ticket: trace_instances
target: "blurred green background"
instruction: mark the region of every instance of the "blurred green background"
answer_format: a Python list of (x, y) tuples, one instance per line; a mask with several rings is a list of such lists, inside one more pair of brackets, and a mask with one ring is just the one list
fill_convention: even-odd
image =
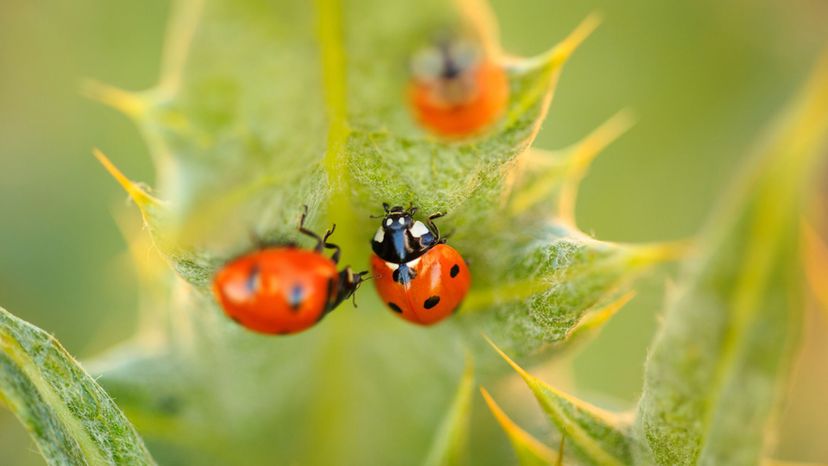
[[(535, 146), (556, 149), (578, 140), (621, 108), (633, 108), (640, 123), (598, 159), (582, 187), (578, 215), (580, 227), (604, 240), (645, 241), (683, 238), (697, 231), (758, 134), (802, 80), (821, 45), (827, 43), (828, 2), (817, 0), (632, 1), (494, 0), (505, 49), (521, 55), (538, 53), (558, 41), (590, 11), (602, 11), (606, 21), (566, 67), (551, 111)], [(144, 142), (128, 119), (79, 95), (83, 78), (93, 78), (128, 89), (147, 89), (157, 78), (169, 4), (161, 0), (119, 1), (0, 0), (0, 305), (56, 335), (75, 356), (84, 359), (129, 336), (136, 323), (137, 278), (126, 256), (126, 245), (112, 214), (125, 210), (125, 196), (91, 156), (91, 147), (103, 146), (131, 178), (152, 183), (153, 172)], [(638, 396), (646, 347), (655, 329), (664, 276), (656, 276), (643, 285), (643, 291), (574, 362), (575, 382), (594, 399), (629, 407)], [(777, 448), (779, 456), (806, 461), (828, 461), (828, 422), (819, 414), (828, 412), (828, 336), (824, 315), (809, 320), (805, 355), (798, 369)], [(42, 464), (33, 444), (8, 412), (0, 410), (0, 465)]]

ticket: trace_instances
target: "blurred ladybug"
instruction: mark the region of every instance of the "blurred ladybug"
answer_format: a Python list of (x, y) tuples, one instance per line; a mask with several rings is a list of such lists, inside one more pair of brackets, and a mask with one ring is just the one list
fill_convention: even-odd
[[(219, 270), (214, 279), (213, 291), (227, 316), (248, 329), (265, 334), (287, 334), (298, 333), (311, 327), (343, 301), (351, 296), (361, 283), (366, 272), (354, 273), (349, 266), (338, 272), (337, 267), (341, 248), (327, 241), (335, 230), (335, 224), (321, 237), (304, 227), (307, 207), (298, 226), (300, 232), (315, 239), (317, 244), (313, 250), (303, 249), (294, 244), (259, 249), (229, 262)], [(323, 256), (323, 249), (333, 249), (331, 257)]]
[(414, 113), (419, 122), (431, 131), (446, 137), (463, 137), (473, 135), (496, 120), (504, 110), (508, 101), (509, 83), (504, 69), (486, 57), (480, 47), (467, 40), (449, 40), (419, 51), (412, 59), (412, 82), (409, 88), (409, 96)]
[(384, 203), (385, 214), (372, 242), (373, 253), (371, 259), (372, 271), (378, 293), (387, 306), (401, 317), (411, 322), (423, 325), (432, 325), (446, 318), (455, 312), (468, 292), (471, 282), (471, 275), (464, 260), (456, 250), (446, 244), (433, 220), (445, 214), (439, 213), (429, 216), (425, 224), (412, 218), (417, 209), (411, 206), (406, 210), (399, 206), (391, 207)]

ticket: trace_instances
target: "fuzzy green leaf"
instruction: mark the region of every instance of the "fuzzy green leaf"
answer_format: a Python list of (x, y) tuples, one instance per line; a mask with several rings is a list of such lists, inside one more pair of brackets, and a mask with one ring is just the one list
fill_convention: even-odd
[[(617, 298), (645, 267), (669, 257), (668, 249), (619, 245), (592, 240), (575, 228), (572, 211), (578, 183), (593, 157), (631, 125), (630, 115), (620, 113), (580, 143), (543, 161), (518, 159), (530, 145), (547, 110), (563, 64), (599, 22), (590, 16), (556, 47), (533, 59), (508, 58), (497, 51), (493, 28), (480, 18), (487, 9), (480, 3), (419, 2), (415, 4), (365, 0), (346, 9), (337, 0), (319, 0), (313, 4), (286, 2), (273, 5), (252, 1), (203, 0), (180, 3), (161, 84), (146, 93), (132, 94), (97, 85), (89, 92), (131, 115), (146, 135), (158, 165), (158, 190), (169, 203), (159, 202), (107, 166), (142, 209), (150, 233), (180, 275), (206, 292), (217, 266), (250, 247), (250, 232), (267, 241), (293, 241), (300, 205), (311, 206), (310, 223), (320, 226), (323, 215), (339, 224), (337, 239), (349, 263), (361, 251), (363, 264), (374, 225), (361, 219), (376, 211), (382, 202), (418, 204), (423, 212), (449, 211), (442, 224), (455, 232), (451, 241), (472, 264), (486, 264), (474, 270), (474, 289), (463, 312), (474, 315), (467, 321), (510, 343), (509, 350), (531, 352), (564, 339), (584, 314)], [(461, 141), (441, 140), (416, 125), (404, 95), (409, 76), (404, 67), (413, 52), (444, 30), (470, 30), (487, 46), (509, 76), (510, 96), (503, 118), (481, 135)], [(551, 204), (557, 207), (538, 215), (538, 209)]]
[(56, 465), (112, 464), (135, 465), (155, 464), (139, 436), (112, 400), (51, 335), (17, 318), (0, 307), (0, 396), (30, 432), (47, 462)]
[[(578, 180), (592, 156), (627, 127), (623, 117), (579, 146), (555, 155), (566, 166), (559, 174), (533, 170), (521, 161), (543, 120), (564, 63), (598, 23), (590, 16), (553, 50), (533, 59), (508, 58), (498, 52), (492, 29), (479, 17), (486, 7), (475, 2), (355, 0), (346, 4), (339, 1), (180, 0), (176, 6), (161, 83), (146, 93), (129, 93), (98, 85), (89, 92), (129, 114), (145, 135), (157, 165), (157, 192), (162, 202), (103, 162), (139, 205), (155, 244), (183, 280), (176, 282), (168, 336), (157, 360), (172, 361), (171, 372), (144, 365), (133, 377), (108, 378), (119, 397), (136, 401), (129, 409), (141, 429), (156, 432), (154, 395), (160, 386), (200, 387), (185, 395), (184, 410), (163, 416), (164, 422), (221, 451), (223, 461), (267, 461), (330, 464), (332, 457), (355, 464), (394, 462), (390, 456), (424, 457), (452, 384), (448, 380), (462, 360), (458, 334), (478, 331), (481, 326), (514, 349), (529, 353), (565, 339), (582, 317), (615, 301), (643, 269), (667, 257), (671, 248), (618, 245), (597, 241), (579, 232), (564, 212), (571, 212)], [(308, 226), (318, 231), (335, 220), (344, 263), (365, 269), (376, 224), (368, 215), (378, 213), (382, 202), (419, 205), (422, 213), (448, 210), (440, 225), (473, 269), (473, 289), (460, 315), (439, 326), (421, 330), (396, 319), (364, 288), (358, 291), (359, 310), (344, 305), (316, 327), (300, 335), (273, 339), (249, 333), (225, 318), (209, 291), (213, 275), (228, 259), (256, 248), (258, 241), (281, 243), (300, 240), (295, 228), (303, 205), (309, 205)], [(426, 132), (412, 119), (404, 93), (409, 79), (405, 65), (416, 50), (444, 31), (471, 31), (494, 50), (492, 57), (509, 75), (510, 99), (502, 119), (474, 138), (446, 141)], [(556, 188), (515, 209), (509, 197), (522, 193), (518, 168), (525, 168), (528, 186), (547, 183)], [(163, 445), (194, 449), (195, 444), (167, 434)], [(373, 443), (396, 445), (394, 451), (372, 452)], [(410, 383), (416, 378), (432, 383), (425, 393)], [(199, 416), (224, 419), (220, 426), (204, 422)], [(538, 208), (569, 205), (538, 216)], [(324, 442), (325, 451), (305, 446)], [(290, 435), (273, 435), (290, 425)]]
[(646, 447), (638, 455), (641, 460), (652, 460), (661, 465), (757, 465), (764, 452), (768, 420), (774, 410), (790, 362), (792, 334), (798, 327), (802, 308), (798, 253), (800, 215), (811, 177), (828, 148), (828, 56), (825, 57), (807, 86), (762, 145), (755, 164), (746, 168), (742, 184), (699, 240), (703, 248), (698, 258), (687, 264), (684, 280), (672, 296), (662, 329), (648, 359), (643, 397), (638, 408), (637, 430)]
[(520, 376), (526, 383), (549, 418), (567, 438), (575, 453), (583, 460), (589, 464), (612, 466), (622, 466), (632, 464), (632, 447), (634, 443), (630, 431), (628, 422), (618, 415), (601, 410), (548, 385), (531, 375), (518, 365), (490, 340), (492, 346)]

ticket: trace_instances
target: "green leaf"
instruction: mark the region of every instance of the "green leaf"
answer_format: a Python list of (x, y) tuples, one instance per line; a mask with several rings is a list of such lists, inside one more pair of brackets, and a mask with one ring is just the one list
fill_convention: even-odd
[(632, 446), (634, 442), (630, 434), (629, 423), (621, 416), (601, 410), (550, 386), (531, 375), (518, 365), (490, 340), (487, 341), (520, 376), (526, 383), (549, 418), (567, 438), (575, 453), (588, 464), (621, 466), (632, 464)]
[(470, 355), (468, 355), (465, 370), (452, 403), (434, 437), (431, 449), (424, 462), (424, 466), (454, 466), (468, 463), (468, 432), (472, 406), (474, 387), (474, 365)]
[(699, 239), (700, 255), (686, 265), (684, 278), (671, 298), (664, 322), (648, 360), (644, 392), (638, 410), (637, 430), (646, 447), (637, 456), (664, 465), (716, 464), (739, 465), (757, 464), (764, 453), (770, 416), (774, 413), (792, 355), (793, 333), (798, 330), (802, 310), (800, 265), (798, 259), (799, 227), (805, 199), (817, 166), (824, 160), (828, 141), (828, 60), (825, 56), (805, 88), (763, 142), (753, 163), (745, 166), (742, 182)]
[(280, 2), (277, 6), (256, 1), (206, 0), (180, 3), (168, 49), (168, 58), (160, 84), (148, 92), (130, 93), (99, 85), (88, 86), (88, 93), (130, 114), (147, 138), (158, 167), (158, 191), (169, 203), (156, 215), (147, 217), (158, 245), (172, 260), (178, 272), (192, 283), (204, 287), (217, 266), (244, 246), (251, 231), (270, 240), (293, 235), (299, 208), (304, 204), (311, 206), (311, 222), (320, 223), (319, 209), (338, 224), (346, 259), (372, 235), (373, 225), (357, 220), (377, 211), (382, 202), (415, 202), (426, 212), (447, 210), (453, 226), (475, 225), (489, 217), (491, 206), (503, 193), (502, 177), (513, 159), (530, 145), (548, 108), (562, 65), (599, 22), (592, 16), (552, 51), (530, 60), (495, 55), (509, 75), (511, 97), (503, 118), (483, 135), (464, 141), (444, 141), (419, 128), (411, 116), (404, 93), (409, 77), (404, 63), (436, 34), (446, 30), (471, 30), (486, 43), (493, 35), (453, 4), (436, 0), (412, 3), (364, 0), (345, 9), (335, 0), (318, 0), (311, 9), (306, 2)]
[[(522, 245), (518, 238), (512, 238), (516, 245), (510, 260), (504, 263), (488, 256), (489, 263), (497, 264), (487, 274), (485, 270), (475, 276), (481, 284), (470, 293), (460, 314), (473, 324), (468, 327), (475, 330), (482, 327), (483, 331), (504, 344), (506, 349), (517, 354), (533, 353), (551, 346), (560, 346), (580, 324), (585, 315), (590, 317), (623, 298), (637, 278), (655, 264), (684, 253), (684, 244), (636, 245), (624, 245), (598, 241), (560, 225), (550, 225), (535, 232), (536, 238)], [(494, 276), (494, 271), (502, 271), (500, 276)], [(599, 319), (598, 324), (607, 322)]]
[(155, 463), (136, 432), (112, 400), (51, 335), (17, 318), (0, 307), (0, 396), (30, 432), (47, 462), (54, 465), (107, 464), (147, 465)]
[(515, 453), (521, 466), (547, 466), (559, 463), (562, 458), (557, 457), (553, 451), (548, 447), (515, 424), (497, 404), (491, 396), (485, 389), (481, 387), (481, 392), (490, 410), (509, 438)]
[[(128, 113), (144, 134), (157, 166), (155, 196), (99, 158), (140, 207), (154, 243), (183, 280), (175, 282), (164, 343), (156, 360), (172, 361), (167, 368), (141, 367), (134, 377), (103, 378), (125, 399), (140, 429), (159, 434), (159, 443), (193, 449), (200, 441), (221, 452), (223, 461), (331, 463), (331, 458), (356, 464), (425, 456), (460, 360), (460, 336), (483, 329), (522, 352), (534, 352), (565, 339), (584, 317), (620, 299), (640, 272), (675, 253), (676, 248), (661, 245), (633, 246), (600, 242), (579, 232), (570, 218), (578, 181), (594, 155), (630, 125), (624, 113), (573, 148), (551, 155), (564, 165), (559, 175), (522, 161), (547, 112), (563, 65), (598, 23), (592, 15), (549, 52), (534, 58), (513, 58), (501, 53), (484, 5), (473, 2), (355, 0), (346, 4), (340, 1), (180, 0), (176, 5), (160, 83), (146, 92), (131, 93), (100, 85), (88, 86), (87, 93)], [(335, 241), (343, 247), (343, 263), (364, 270), (376, 224), (368, 216), (378, 213), (382, 202), (419, 205), (422, 213), (448, 210), (440, 225), (472, 267), (474, 288), (458, 317), (432, 329), (413, 328), (395, 318), (364, 288), (358, 292), (359, 310), (344, 305), (309, 332), (280, 339), (251, 334), (226, 319), (209, 291), (213, 275), (228, 260), (263, 243), (297, 242), (296, 224), (303, 205), (309, 206), (308, 226), (316, 230), (337, 222)], [(444, 140), (427, 132), (411, 117), (404, 91), (410, 79), (405, 66), (413, 53), (445, 31), (469, 32), (486, 46), (509, 77), (510, 98), (503, 117), (480, 135), (462, 140)], [(184, 410), (156, 417), (156, 394), (169, 385), (198, 388), (182, 394)], [(555, 187), (515, 209), (509, 199), (521, 195), (524, 182), (531, 189), (547, 184)], [(166, 426), (186, 430), (194, 441), (162, 433)], [(374, 443), (395, 443), (394, 451), (371, 452)], [(425, 393), (410, 382), (416, 378), (431, 383)], [(114, 373), (131, 373), (129, 360)], [(220, 425), (203, 422), (203, 418), (224, 420)], [(290, 425), (291, 435), (273, 435)], [(327, 449), (307, 447), (322, 442)]]
[[(513, 173), (501, 221), (484, 230), (490, 236), (469, 238), (459, 235), (456, 241), (461, 251), (471, 251), (470, 263), (482, 262), (488, 266), (474, 270), (475, 285), (460, 312), (471, 324), (476, 333), (480, 329), (502, 343), (509, 352), (517, 354), (531, 353), (563, 343), (584, 318), (611, 304), (629, 290), (636, 278), (656, 264), (682, 255), (687, 246), (682, 243), (633, 245), (599, 241), (579, 231), (575, 224), (574, 207), (578, 185), (592, 160), (607, 146), (631, 126), (633, 117), (627, 112), (621, 112), (573, 146), (557, 152), (529, 151), (521, 156)], [(473, 244), (486, 244), (486, 251), (476, 252)]]

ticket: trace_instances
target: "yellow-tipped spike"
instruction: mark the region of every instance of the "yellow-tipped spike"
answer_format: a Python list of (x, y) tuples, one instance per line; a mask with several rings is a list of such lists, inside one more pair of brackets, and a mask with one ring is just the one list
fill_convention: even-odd
[(509, 438), (518, 457), (521, 465), (529, 465), (536, 464), (551, 465), (555, 464), (558, 459), (552, 450), (516, 424), (506, 414), (494, 400), (486, 389), (481, 386), (480, 390), (483, 397), (493, 415)]
[(547, 51), (528, 60), (523, 60), (526, 65), (533, 67), (546, 66), (556, 71), (591, 34), (595, 31), (602, 21), (602, 17), (598, 12), (593, 12), (578, 24), (575, 29), (560, 42)]
[(145, 97), (140, 94), (127, 91), (93, 80), (85, 80), (81, 86), (81, 93), (87, 97), (119, 110), (126, 115), (132, 118), (137, 118), (145, 114), (148, 107), (148, 103)]
[[(598, 464), (615, 465), (625, 465), (625, 457), (629, 456), (628, 446), (619, 447), (627, 442), (621, 427), (622, 418), (617, 415), (600, 409), (548, 385), (531, 375), (510, 358), (488, 337), (483, 336), (492, 347), (520, 376), (530, 389), (552, 422), (586, 455)], [(601, 438), (592, 435), (592, 431), (597, 428), (603, 431)], [(577, 411), (577, 416), (573, 417), (572, 411)]]
[(645, 244), (630, 244), (626, 245), (630, 251), (630, 265), (634, 267), (648, 267), (655, 264), (684, 259), (693, 253), (697, 244), (693, 238), (686, 240), (682, 240)]
[(564, 179), (560, 194), (558, 209), (558, 216), (560, 220), (574, 226), (575, 222), (575, 206), (578, 188), (589, 167), (600, 152), (631, 128), (635, 122), (633, 114), (628, 110), (623, 110), (616, 114), (589, 135), (572, 150), (569, 157), (567, 173)]
[(550, 61), (559, 63), (568, 59), (571, 55), (592, 33), (599, 26), (602, 21), (602, 17), (598, 12), (593, 12), (584, 19), (563, 41), (558, 44), (549, 52), (552, 58)]
[(584, 20), (561, 42), (547, 52), (530, 59), (517, 59), (512, 63), (503, 63), (514, 67), (520, 73), (521, 68), (533, 70), (543, 70), (548, 79), (537, 80), (528, 91), (523, 94), (522, 98), (513, 102), (506, 117), (505, 126), (509, 126), (518, 118), (526, 112), (528, 108), (537, 103), (538, 99), (542, 98), (542, 106), (538, 121), (534, 128), (533, 134), (527, 139), (533, 140), (540, 128), (540, 123), (547, 113), (554, 91), (557, 80), (563, 65), (575, 50), (595, 29), (600, 23), (600, 16), (594, 13)]
[[(561, 186), (557, 215), (561, 221), (574, 226), (574, 210), (578, 187), (592, 161), (610, 144), (632, 127), (635, 121), (630, 111), (625, 110), (616, 114), (581, 141), (570, 148), (563, 150), (564, 156), (557, 153), (527, 153), (527, 160), (531, 165), (546, 170), (529, 185), (515, 192), (509, 207), (513, 213), (519, 214), (547, 199), (557, 186)], [(543, 155), (547, 157), (547, 161), (542, 160)]]
[(149, 206), (155, 206), (162, 205), (163, 202), (149, 194), (136, 183), (128, 179), (109, 159), (103, 152), (94, 147), (93, 154), (114, 179), (120, 184), (140, 210), (145, 221), (147, 220), (146, 215), (146, 208)]
[(610, 303), (585, 315), (577, 325), (570, 330), (567, 337), (567, 341), (584, 336), (602, 327), (622, 308), (636, 295), (635, 291), (629, 291)]
[(499, 348), (490, 337), (484, 334), (483, 337), (487, 342), (525, 381), (533, 380), (538, 381), (534, 377), (527, 372), (514, 361)]

